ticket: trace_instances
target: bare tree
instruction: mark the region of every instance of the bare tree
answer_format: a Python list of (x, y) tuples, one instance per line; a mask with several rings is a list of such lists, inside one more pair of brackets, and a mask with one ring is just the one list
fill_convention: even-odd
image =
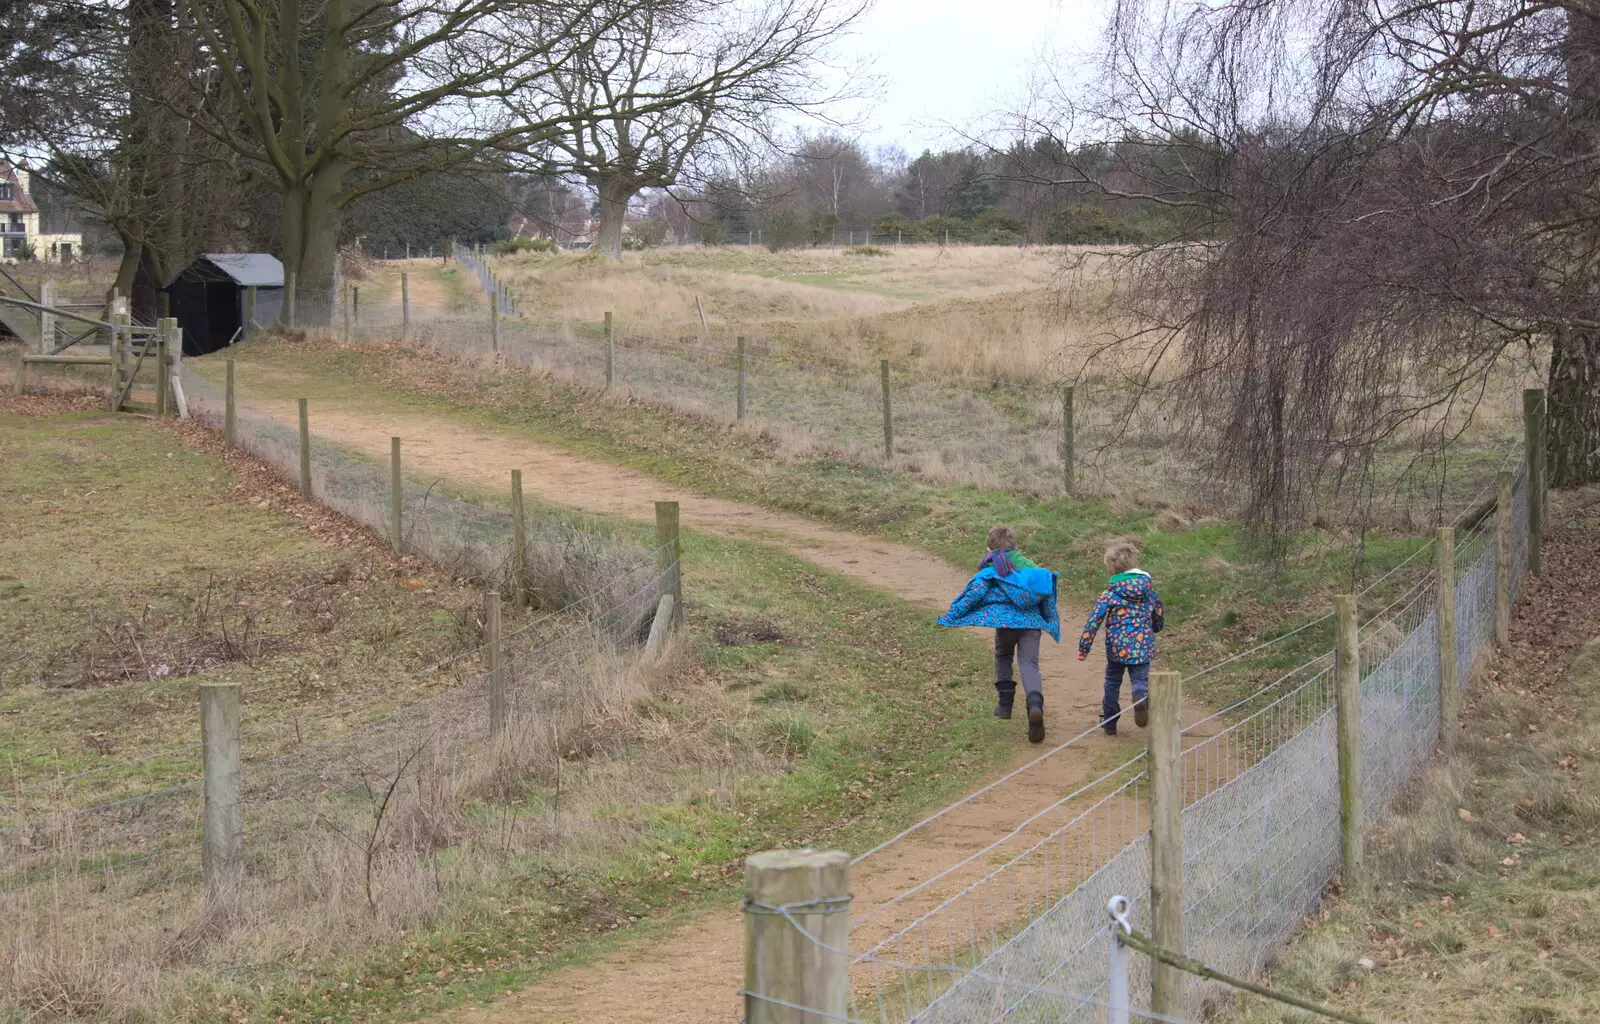
[[(1118, 0), (1098, 95), (1087, 102), (1062, 102), (1025, 122), (1030, 133), (1054, 137), (1063, 160), (1031, 182), (1149, 205), (1163, 213), (1167, 237), (1126, 256), (1110, 308), (1119, 326), (1094, 358), (1113, 361), (1142, 387), (1165, 379), (1218, 479), (1244, 481), (1251, 518), (1257, 525), (1286, 526), (1300, 515), (1319, 480), (1369, 481), (1375, 452), (1408, 426), (1442, 449), (1459, 417), (1444, 413), (1473, 404), (1509, 353), (1548, 357), (1550, 482), (1557, 487), (1600, 481), (1600, 7), (1591, 0), (1328, 0), (1237, 0), (1201, 5), (1155, 0)], [(1087, 137), (1106, 142), (1092, 165), (1067, 143)]]
[(283, 260), (304, 298), (305, 319), (328, 315), (341, 210), (362, 196), (428, 173), (456, 168), (514, 140), (537, 140), (594, 115), (592, 107), (553, 110), (515, 122), (499, 102), (552, 76), (589, 48), (619, 19), (634, 16), (667, 0), (411, 0), (395, 3), (366, 0), (217, 0), (193, 8), (200, 37), (217, 61), (214, 77), (197, 79), (195, 88), (231, 99), (202, 122), (214, 137), (231, 145), (248, 162), (252, 176), (281, 197)]
[(645, 189), (677, 187), (688, 175), (696, 180), (771, 143), (778, 115), (817, 117), (851, 85), (847, 78), (828, 82), (827, 48), (864, 12), (867, 0), (681, 0), (627, 11), (609, 5), (595, 10), (594, 45), (583, 49), (558, 72), (541, 79), (512, 102), (517, 116), (531, 121), (550, 120), (557, 111), (603, 111), (599, 117), (569, 120), (566, 130), (528, 139), (524, 152), (542, 168), (581, 177), (592, 187), (599, 201), (600, 225), (595, 251), (608, 260), (619, 259), (627, 205)]

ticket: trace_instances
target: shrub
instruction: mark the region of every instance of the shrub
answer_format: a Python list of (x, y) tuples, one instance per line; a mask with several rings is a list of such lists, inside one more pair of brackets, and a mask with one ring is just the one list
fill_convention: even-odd
[(558, 249), (554, 240), (547, 238), (539, 238), (523, 236), (518, 236), (494, 242), (491, 246), (491, 252), (498, 256), (508, 256), (523, 252), (553, 253)]
[(846, 247), (843, 251), (847, 254), (872, 257), (886, 257), (892, 255), (891, 250), (872, 245), (858, 245)]

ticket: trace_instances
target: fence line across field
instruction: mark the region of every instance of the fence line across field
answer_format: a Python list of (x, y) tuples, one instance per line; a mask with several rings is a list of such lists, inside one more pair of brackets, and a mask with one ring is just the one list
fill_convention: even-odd
[[(1151, 748), (1040, 811), (988, 847), (852, 919), (846, 941), (808, 959), (811, 969), (774, 970), (760, 947), (773, 927), (768, 916), (750, 918), (745, 1007), (751, 1022), (786, 1020), (769, 1008), (803, 1006), (823, 1018), (889, 1024), (912, 1021), (1101, 1020), (1112, 1002), (1138, 1019), (1201, 1018), (1229, 1006), (1233, 989), (1217, 980), (1186, 980), (1174, 964), (1204, 962), (1211, 978), (1256, 977), (1337, 876), (1352, 888), (1370, 885), (1362, 860), (1362, 839), (1440, 743), (1450, 742), (1462, 693), (1509, 628), (1509, 613), (1539, 557), (1542, 502), (1542, 416), (1528, 416), (1527, 461), (1498, 475), (1494, 507), (1461, 533), (1444, 526), (1407, 561), (1432, 553), (1431, 564), (1362, 624), (1354, 596), (1339, 598), (1334, 615), (1337, 645), (1206, 720), (1228, 724), (1183, 746), (1176, 717), (1181, 679), (1176, 673), (1153, 673)], [(1126, 925), (1173, 956), (1114, 969), (1106, 951), (1105, 906), (1115, 896), (1126, 898)], [(789, 931), (822, 946), (807, 916), (778, 915)], [(761, 880), (747, 871), (748, 905), (762, 912)], [(1065, 808), (1065, 820), (1028, 835), (1030, 826)], [(843, 895), (814, 882), (814, 900)], [(962, 873), (973, 863), (987, 865), (976, 879)], [(1542, 396), (1532, 393), (1527, 408), (1542, 412)], [(943, 815), (940, 811), (890, 843)], [(1024, 848), (1005, 851), (1020, 836)]]

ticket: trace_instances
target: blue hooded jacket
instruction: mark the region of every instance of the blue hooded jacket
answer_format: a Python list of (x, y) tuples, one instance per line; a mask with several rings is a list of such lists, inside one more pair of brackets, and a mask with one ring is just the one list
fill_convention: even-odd
[(942, 626), (1031, 629), (1047, 632), (1055, 641), (1060, 642), (1060, 626), (1057, 608), (1057, 573), (1041, 568), (1018, 568), (1003, 576), (990, 564), (979, 571), (938, 621)]

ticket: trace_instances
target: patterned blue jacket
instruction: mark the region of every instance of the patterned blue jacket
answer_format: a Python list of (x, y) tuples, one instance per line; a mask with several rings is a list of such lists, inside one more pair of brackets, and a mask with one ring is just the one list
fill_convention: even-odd
[(1155, 654), (1155, 635), (1164, 628), (1164, 609), (1147, 573), (1139, 569), (1112, 577), (1107, 589), (1100, 595), (1081, 633), (1078, 648), (1085, 656), (1091, 650), (1096, 632), (1104, 624), (1108, 660), (1124, 664), (1149, 664)]
[(1060, 642), (1060, 626), (1057, 608), (1057, 573), (1041, 568), (1020, 568), (1002, 578), (992, 566), (979, 571), (938, 621), (942, 626), (1032, 629), (1047, 632), (1055, 641)]

